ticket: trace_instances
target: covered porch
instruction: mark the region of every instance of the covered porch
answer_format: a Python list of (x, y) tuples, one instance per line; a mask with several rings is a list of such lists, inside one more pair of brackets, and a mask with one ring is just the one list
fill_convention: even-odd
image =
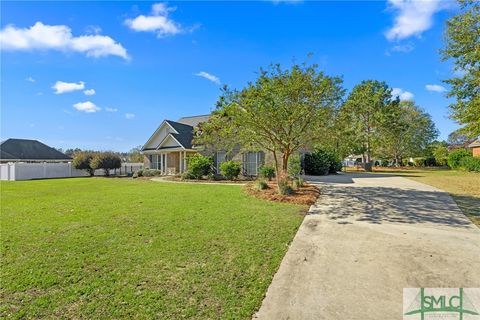
[(147, 168), (154, 169), (160, 170), (162, 175), (173, 175), (182, 174), (187, 171), (187, 157), (190, 155), (195, 153), (195, 151), (185, 150), (186, 149), (174, 150), (165, 150), (160, 149), (153, 151), (143, 153), (148, 160)]

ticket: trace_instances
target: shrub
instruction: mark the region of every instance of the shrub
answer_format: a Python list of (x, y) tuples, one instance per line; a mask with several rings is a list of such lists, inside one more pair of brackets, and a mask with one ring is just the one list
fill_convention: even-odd
[(390, 160), (383, 159), (382, 161), (381, 159), (381, 164), (379, 164), (383, 167), (388, 167), (390, 162), (388, 161)]
[(446, 166), (448, 163), (448, 151), (447, 147), (443, 146), (439, 145), (441, 146), (437, 146), (433, 151), (433, 156), (435, 160), (436, 165), (441, 166)]
[(426, 158), (424, 157), (419, 157), (412, 159), (414, 160), (413, 163), (415, 167), (422, 167), (426, 166)]
[(329, 173), (335, 173), (342, 169), (342, 164), (340, 159), (336, 153), (328, 149), (319, 149), (313, 153), (305, 155), (305, 173), (313, 175), (325, 175)]
[(221, 173), (226, 179), (231, 180), (238, 178), (239, 175), (241, 171), (241, 165), (239, 162), (233, 161), (227, 161), (220, 164), (220, 169)]
[(204, 156), (200, 154), (195, 154), (187, 158), (188, 168), (188, 172), (192, 177), (196, 179), (200, 179), (204, 176), (206, 176), (210, 173), (212, 172), (213, 161), (213, 157)]
[(94, 170), (91, 166), (91, 161), (94, 155), (93, 153), (87, 152), (77, 152), (79, 153), (75, 153), (72, 163), (75, 169), (86, 170), (90, 176), (94, 175), (95, 168)]
[(300, 174), (301, 172), (301, 159), (300, 154), (297, 153), (290, 156), (288, 161), (287, 168), (288, 174), (291, 176), (296, 176)]
[(466, 157), (472, 157), (472, 156), (471, 152), (465, 149), (459, 149), (451, 152), (448, 156), (448, 164), (451, 168), (456, 169), (460, 167), (461, 165), (461, 160)]
[(294, 179), (292, 183), (292, 186), (294, 190), (297, 190), (304, 185), (304, 180), (302, 178), (298, 177), (299, 178)]
[(476, 172), (480, 172), (480, 158), (471, 156), (467, 157), (461, 158), (460, 165), (464, 170), (469, 171)]
[(261, 180), (257, 180), (259, 181), (256, 181), (255, 185), (255, 189), (259, 190), (263, 190), (268, 189), (268, 185), (265, 181)]
[(269, 180), (270, 182), (275, 176), (275, 168), (271, 166), (266, 165), (262, 165), (260, 168), (260, 176)]
[(283, 179), (278, 182), (279, 193), (282, 195), (288, 195), (293, 194), (294, 190), (293, 189), (289, 184), (287, 179)]
[(143, 176), (143, 172), (144, 170), (142, 169), (140, 169), (134, 172), (134, 176), (135, 178), (137, 177), (141, 177)]
[(434, 157), (433, 156), (429, 156), (425, 158), (425, 166), (432, 167), (430, 166), (434, 166), (436, 165), (436, 161)]
[(185, 171), (187, 172), (183, 173), (181, 178), (184, 180), (195, 179), (195, 178), (189, 171)]
[(142, 171), (142, 175), (145, 177), (161, 176), (160, 175), (162, 174), (161, 171), (162, 170), (154, 169), (146, 169)]
[(103, 169), (104, 171), (105, 176), (109, 176), (111, 168), (112, 169), (116, 169), (121, 167), (121, 159), (117, 154), (110, 152), (101, 152), (103, 153), (98, 153), (94, 155), (90, 163), (91, 168), (95, 170), (98, 169)]

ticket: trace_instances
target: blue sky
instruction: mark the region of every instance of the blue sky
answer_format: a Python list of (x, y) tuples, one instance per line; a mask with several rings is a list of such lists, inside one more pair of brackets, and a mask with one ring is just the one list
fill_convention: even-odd
[(145, 142), (164, 118), (175, 120), (182, 116), (210, 113), (223, 85), (238, 88), (255, 79), (258, 68), (275, 62), (287, 66), (294, 60), (305, 61), (309, 52), (314, 54), (308, 61), (317, 63), (329, 75), (343, 76), (345, 88), (350, 89), (362, 80), (369, 79), (385, 80), (404, 99), (413, 99), (431, 114), (444, 139), (458, 126), (448, 118), (448, 103), (441, 80), (451, 76), (451, 63), (440, 61), (439, 50), (442, 46), (445, 19), (455, 13), (455, 5), (444, 1), (393, 0), (388, 2), (376, 1), (360, 2), (296, 2), (114, 2), (1, 2), (1, 138), (34, 138), (55, 147), (126, 151)]

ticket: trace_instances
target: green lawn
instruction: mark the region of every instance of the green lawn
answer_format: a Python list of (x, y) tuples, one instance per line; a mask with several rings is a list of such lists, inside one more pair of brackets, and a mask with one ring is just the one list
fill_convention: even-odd
[(129, 179), (79, 178), (1, 183), (1, 303), (0, 318), (132, 318), (136, 319), (155, 318), (249, 318), (260, 305), (267, 288), (302, 220), (302, 206), (267, 202), (246, 196), (238, 186), (203, 185), (164, 183)]
[(470, 217), (473, 222), (479, 226), (480, 226), (480, 173), (468, 172), (452, 170), (438, 169), (415, 169), (392, 170), (380, 168), (375, 168), (375, 172), (392, 173), (397, 174), (413, 180), (439, 188), (450, 193), (453, 198), (465, 214)]

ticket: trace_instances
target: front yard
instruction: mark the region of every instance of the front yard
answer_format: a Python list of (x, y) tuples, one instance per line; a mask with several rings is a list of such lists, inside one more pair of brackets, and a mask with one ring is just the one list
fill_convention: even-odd
[(180, 184), (125, 179), (79, 178), (1, 183), (1, 301), (0, 317), (5, 318), (175, 318), (249, 318), (260, 305), (267, 288), (302, 220), (300, 212), (305, 206), (268, 202), (245, 195), (240, 186)]

